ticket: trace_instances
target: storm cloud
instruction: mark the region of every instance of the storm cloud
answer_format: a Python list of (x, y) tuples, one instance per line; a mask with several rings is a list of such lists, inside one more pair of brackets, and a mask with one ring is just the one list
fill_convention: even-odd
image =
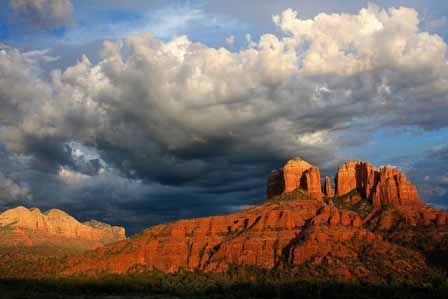
[(372, 5), (354, 14), (320, 14), (311, 19), (302, 19), (297, 12), (290, 9), (272, 17), (279, 34), (264, 34), (256, 41), (251, 39), (245, 47), (234, 51), (224, 48), (213, 48), (182, 35), (163, 42), (149, 33), (130, 36), (125, 39), (104, 42), (100, 61), (94, 63), (84, 54), (78, 63), (62, 70), (54, 70), (45, 80), (37, 63), (38, 58), (4, 45), (0, 50), (0, 102), (3, 108), (0, 112), (0, 140), (8, 154), (31, 157), (31, 169), (40, 173), (28, 177), (30, 188), (42, 198), (50, 195), (34, 183), (37, 177), (49, 176), (53, 192), (67, 207), (84, 216), (105, 207), (110, 211), (121, 211), (115, 219), (136, 219), (132, 226), (157, 223), (162, 220), (194, 216), (233, 211), (240, 206), (259, 202), (264, 199), (265, 181), (271, 169), (278, 167), (291, 156), (300, 155), (323, 168), (323, 172), (331, 172), (340, 160), (336, 148), (363, 144), (379, 129), (416, 127), (428, 131), (448, 127), (448, 85), (447, 46), (442, 37), (420, 30), (417, 11), (405, 7), (384, 9)]

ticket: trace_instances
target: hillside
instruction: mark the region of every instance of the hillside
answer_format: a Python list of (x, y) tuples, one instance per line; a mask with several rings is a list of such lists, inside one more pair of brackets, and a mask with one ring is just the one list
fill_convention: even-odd
[(125, 228), (113, 226), (93, 220), (82, 223), (63, 211), (56, 209), (43, 212), (36, 208), (29, 209), (20, 206), (16, 208), (7, 210), (0, 214), (0, 277), (26, 277), (39, 275), (46, 272), (46, 269), (60, 264), (60, 258), (100, 247), (121, 240), (125, 239)]
[(209, 272), (227, 272), (249, 267), (263, 269), (278, 269), (300, 275), (309, 280), (333, 280), (357, 282), (382, 283), (397, 279), (402, 281), (423, 282), (435, 266), (447, 269), (447, 261), (443, 257), (448, 247), (447, 213), (427, 206), (422, 203), (415, 187), (399, 169), (388, 167), (378, 169), (366, 162), (347, 162), (340, 166), (335, 177), (335, 191), (329, 183), (331, 178), (326, 178), (322, 187), (319, 168), (299, 158), (294, 158), (286, 163), (283, 168), (273, 171), (268, 179), (267, 200), (261, 205), (230, 215), (184, 220), (152, 227), (133, 237), (77, 256), (69, 257), (64, 263), (64, 269), (60, 274), (65, 276), (78, 275), (96, 276), (101, 273), (143, 273), (156, 270), (168, 273), (199, 270)]

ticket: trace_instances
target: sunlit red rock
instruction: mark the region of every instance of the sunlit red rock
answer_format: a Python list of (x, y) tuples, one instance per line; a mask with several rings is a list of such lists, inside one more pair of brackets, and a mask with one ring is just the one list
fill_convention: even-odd
[[(310, 267), (309, 279), (322, 278), (322, 273), (316, 273), (317, 269), (326, 268), (324, 279), (339, 279), (345, 281), (384, 282), (393, 274), (420, 279), (430, 271), (424, 255), (415, 249), (415, 241), (425, 239), (419, 232), (422, 228), (441, 245), (448, 236), (447, 213), (421, 204), (416, 189), (399, 170), (387, 167), (378, 170), (366, 162), (349, 162), (340, 166), (336, 180), (337, 192), (348, 192), (335, 197), (329, 196), (332, 192), (330, 178), (326, 176), (324, 192), (327, 198), (323, 198), (319, 169), (300, 159), (296, 158), (288, 162), (283, 169), (273, 172), (268, 179), (267, 196), (276, 198), (257, 206), (229, 215), (183, 220), (151, 227), (132, 237), (82, 254), (69, 257), (57, 275), (98, 275), (105, 272), (127, 274), (139, 269), (150, 271), (155, 269), (170, 273), (183, 270), (224, 272), (231, 267), (250, 266), (267, 269), (276, 267), (289, 271), (298, 266)], [(48, 220), (38, 211), (19, 211), (27, 214), (35, 213), (37, 220), (23, 221), (28, 228), (44, 227)], [(70, 218), (59, 212), (52, 212), (52, 219), (65, 219), (70, 223)], [(93, 229), (103, 229), (103, 224), (92, 222), (82, 224)], [(18, 233), (13, 238), (26, 240), (28, 236)], [(401, 246), (403, 239), (410, 244), (408, 248)], [(76, 231), (75, 227), (63, 225), (67, 230)], [(428, 246), (425, 251), (435, 247)]]
[(299, 187), (304, 187), (305, 181), (304, 183), (305, 178), (304, 178), (303, 174), (313, 166), (301, 158), (297, 157), (288, 161), (283, 168), (283, 174), (285, 183), (285, 187), (284, 192), (290, 192), (294, 190)]
[(306, 171), (305, 172), (305, 184), (304, 188), (308, 193), (311, 199), (320, 200), (324, 199), (323, 198), (321, 182), (320, 173), (319, 168), (315, 167), (312, 167)]
[(334, 197), (334, 191), (331, 185), (330, 177), (329, 176), (325, 176), (324, 188), (324, 192), (327, 197)]
[(353, 161), (343, 163), (343, 164), (339, 166), (338, 171), (336, 177), (336, 194), (340, 196), (348, 193), (355, 189), (356, 189), (360, 192), (362, 196), (363, 196), (369, 199), (376, 186), (377, 178), (377, 171), (374, 166), (367, 162)]
[(374, 206), (394, 205), (395, 206), (422, 206), (422, 204), (416, 188), (406, 177), (402, 172), (395, 168), (387, 166), (380, 169), (379, 174), (379, 180), (373, 199)]
[[(52, 209), (43, 213), (37, 208), (28, 209), (20, 206), (16, 208), (7, 210), (0, 214), (0, 228), (3, 228), (3, 235), (0, 241), (0, 246), (8, 246), (17, 245), (32, 246), (42, 244), (51, 244), (65, 247), (73, 246), (86, 249), (92, 249), (113, 242), (125, 239), (125, 232), (124, 228), (110, 225), (93, 220), (83, 223), (81, 223), (74, 218), (63, 211), (56, 209)], [(8, 239), (5, 235), (14, 237)]]
[(416, 187), (412, 184), (400, 170), (387, 166), (378, 170), (368, 162), (362, 162), (352, 161), (342, 164), (339, 168), (336, 177), (336, 194), (340, 196), (344, 195), (354, 190), (358, 191), (362, 197), (369, 199), (377, 208), (384, 205), (405, 206), (422, 206)]
[(311, 199), (322, 200), (323, 196), (319, 168), (313, 166), (309, 163), (300, 158), (296, 157), (287, 162), (282, 169), (272, 171), (271, 175), (268, 177), (267, 194), (268, 198), (282, 194), (291, 192), (299, 188), (307, 192)]

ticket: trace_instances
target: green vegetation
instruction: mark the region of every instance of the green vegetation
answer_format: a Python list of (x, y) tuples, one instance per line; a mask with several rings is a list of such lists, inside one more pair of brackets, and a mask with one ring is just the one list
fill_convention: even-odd
[(443, 269), (444, 271), (448, 271), (448, 232), (441, 233), (432, 227), (415, 227), (413, 228), (406, 228), (406, 230), (399, 230), (399, 229), (384, 235), (387, 241), (395, 243), (404, 247), (419, 251), (425, 255), (428, 263), (433, 266)]
[(335, 282), (326, 282), (306, 281), (300, 273), (295, 273), (278, 270), (263, 270), (252, 267), (246, 267), (242, 269), (231, 268), (227, 273), (217, 274), (198, 272), (181, 272), (174, 274), (166, 274), (156, 271), (145, 273), (122, 275), (103, 275), (96, 279), (91, 279), (80, 277), (76, 278), (29, 280), (6, 279), (0, 280), (0, 298), (87, 298), (92, 297), (115, 298), (258, 298), (406, 298), (448, 298), (448, 284), (445, 276), (441, 273), (435, 273), (428, 278), (427, 283), (421, 286), (410, 284), (395, 284), (392, 276), (389, 285), (374, 285), (346, 284)]
[(293, 191), (287, 193), (283, 193), (279, 195), (275, 196), (272, 197), (267, 200), (270, 202), (279, 202), (283, 201), (300, 200), (310, 200), (310, 198), (308, 194), (303, 189), (299, 188), (298, 188)]
[(332, 202), (338, 209), (342, 209), (349, 210), (356, 212), (362, 218), (366, 217), (373, 209), (373, 207), (369, 200), (361, 196), (359, 192), (355, 188), (353, 190), (346, 194), (329, 199), (326, 201)]

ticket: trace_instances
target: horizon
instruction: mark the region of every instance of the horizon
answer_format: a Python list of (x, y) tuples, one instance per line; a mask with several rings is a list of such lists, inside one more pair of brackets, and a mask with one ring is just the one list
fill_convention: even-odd
[(448, 209), (448, 56), (448, 4), (441, 1), (327, 1), (248, 1), (243, 3), (210, 1), (92, 1), (88, 4), (80, 0), (11, 0), (0, 3), (0, 201), (0, 211), (17, 206), (64, 210), (82, 222), (90, 219), (125, 227), (129, 236), (147, 227), (180, 219), (233, 213), (263, 202), (266, 197), (266, 181), (272, 170), (282, 167), (288, 159), (297, 155), (321, 169), (322, 178), (335, 175), (339, 164), (347, 160), (367, 161), (378, 167), (385, 165), (397, 167), (415, 184), (424, 203), (442, 209)]

